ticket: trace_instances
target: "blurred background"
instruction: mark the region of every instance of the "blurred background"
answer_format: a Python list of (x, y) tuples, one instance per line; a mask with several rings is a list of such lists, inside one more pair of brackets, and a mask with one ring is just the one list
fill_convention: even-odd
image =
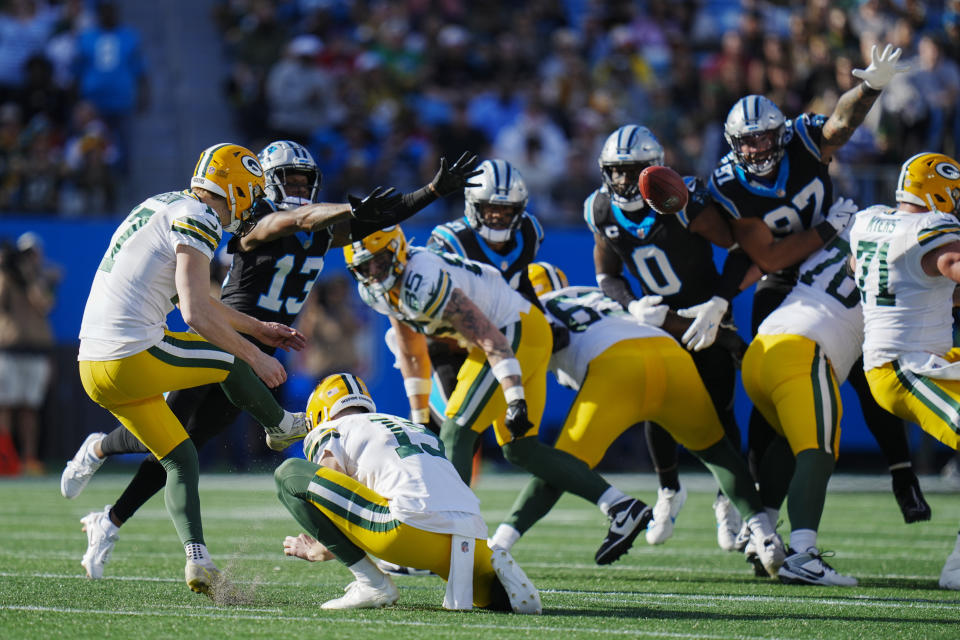
[[(839, 96), (856, 83), (850, 71), (866, 66), (872, 44), (890, 42), (903, 49), (912, 71), (897, 76), (830, 168), (839, 193), (865, 205), (891, 201), (900, 162), (920, 150), (960, 154), (960, 0), (763, 1), (755, 0), (530, 0), (521, 2), (448, 0), (365, 1), (359, 0), (0, 0), (0, 227), (4, 278), (19, 296), (16, 308), (4, 298), (0, 351), (40, 353), (52, 368), (39, 411), (0, 406), (0, 473), (10, 473), (11, 446), (21, 461), (15, 472), (57, 473), (89, 431), (112, 429), (112, 418), (88, 399), (80, 386), (75, 362), (80, 317), (97, 264), (117, 223), (147, 195), (185, 188), (200, 150), (219, 141), (235, 141), (257, 151), (272, 139), (293, 139), (309, 147), (323, 172), (322, 200), (338, 201), (381, 184), (408, 191), (431, 180), (441, 155), (454, 159), (464, 150), (507, 159), (522, 171), (530, 191), (530, 208), (547, 230), (540, 257), (562, 266), (574, 284), (593, 284), (592, 238), (582, 218), (582, 200), (601, 184), (597, 158), (604, 137), (630, 121), (649, 126), (667, 149), (666, 162), (682, 173), (706, 177), (727, 149), (721, 130), (727, 111), (742, 94), (765, 94), (790, 117), (805, 111), (830, 114)], [(350, 369), (366, 379), (381, 410), (407, 414), (404, 391), (382, 339), (386, 320), (367, 311), (334, 250), (299, 322), (311, 346), (288, 359), (284, 406), (299, 411), (316, 381), (327, 372)], [(262, 429), (244, 420), (200, 454), (204, 469), (258, 470), (274, 466), (280, 457), (264, 448)], [(884, 465), (862, 421), (854, 394), (845, 391), (841, 470), (883, 471)], [(463, 215), (462, 197), (430, 205), (405, 227), (416, 243), (424, 243), (433, 225)], [(957, 473), (948, 452), (913, 427), (911, 434), (917, 471)], [(643, 439), (631, 430), (602, 464), (606, 469), (649, 470)], [(551, 383), (544, 438), (559, 428), (573, 394)], [(734, 302), (738, 325), (749, 328), (750, 294)], [(741, 391), (736, 408), (744, 426), (750, 403)], [(226, 263), (220, 262), (210, 277), (215, 292)]]

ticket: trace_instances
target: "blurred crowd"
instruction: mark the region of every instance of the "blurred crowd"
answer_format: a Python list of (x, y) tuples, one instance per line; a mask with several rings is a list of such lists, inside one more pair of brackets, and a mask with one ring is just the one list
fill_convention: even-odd
[(135, 113), (145, 107), (149, 98), (140, 40), (135, 30), (121, 24), (117, 3), (110, 0), (1, 0), (0, 5), (0, 216), (5, 212), (28, 213), (58, 213), (65, 216), (86, 216), (114, 212), (118, 177), (126, 169), (130, 122)]
[[(704, 0), (685, 2), (658, 0), (532, 0), (524, 2), (445, 0), (365, 1), (333, 0), (221, 0), (216, 15), (231, 62), (226, 89), (239, 127), (253, 147), (282, 136), (307, 145), (323, 168), (325, 199), (337, 200), (347, 191), (362, 191), (379, 182), (408, 189), (430, 178), (438, 155), (456, 156), (464, 148), (507, 159), (522, 170), (531, 191), (531, 209), (547, 224), (579, 225), (583, 198), (597, 186), (600, 176), (596, 160), (604, 136), (631, 121), (649, 126), (668, 150), (667, 161), (683, 173), (705, 176), (726, 150), (721, 125), (731, 105), (745, 93), (767, 94), (790, 117), (806, 110), (829, 114), (841, 93), (857, 83), (850, 70), (866, 66), (873, 43), (893, 42), (913, 68), (884, 92), (881, 104), (842, 151), (834, 169), (841, 191), (864, 202), (887, 198), (891, 189), (883, 183), (905, 158), (920, 149), (957, 154), (960, 120), (957, 107), (960, 90), (960, 0), (876, 0), (765, 2), (758, 0)], [(457, 202), (424, 211), (425, 223), (459, 214)]]

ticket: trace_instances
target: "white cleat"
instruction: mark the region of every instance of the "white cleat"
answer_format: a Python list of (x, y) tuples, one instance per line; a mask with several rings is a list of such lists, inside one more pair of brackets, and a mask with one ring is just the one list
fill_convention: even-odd
[(717, 523), (717, 539), (719, 547), (726, 551), (743, 550), (742, 546), (738, 549), (737, 537), (742, 525), (742, 519), (736, 508), (725, 495), (719, 493), (713, 505)]
[(789, 549), (788, 554), (778, 573), (781, 582), (787, 584), (803, 584), (825, 586), (856, 586), (858, 582), (855, 577), (839, 574), (828, 563), (823, 560), (823, 556), (817, 548), (812, 547), (801, 553)]
[(645, 534), (648, 544), (654, 545), (661, 544), (668, 540), (672, 535), (676, 518), (679, 512), (684, 505), (687, 498), (687, 489), (682, 485), (678, 491), (662, 487), (658, 488), (658, 497), (652, 511), (653, 519), (649, 524)]
[(948, 557), (942, 570), (939, 580), (939, 584), (940, 588), (954, 590), (960, 590), (960, 549), (955, 549)]
[(94, 579), (102, 579), (104, 566), (109, 559), (113, 548), (118, 538), (118, 529), (109, 518), (110, 505), (106, 505), (103, 512), (92, 512), (81, 518), (82, 530), (86, 532), (88, 539), (88, 547), (80, 563), (86, 571), (88, 577)]
[(310, 430), (310, 424), (306, 413), (301, 412), (293, 414), (294, 424), (289, 432), (266, 433), (266, 443), (269, 448), (276, 451), (281, 451), (285, 449), (295, 442), (303, 439)]
[(781, 537), (775, 533), (765, 534), (757, 529), (751, 533), (751, 537), (746, 549), (756, 554), (756, 555), (769, 577), (778, 577), (779, 569), (784, 563), (786, 556), (786, 552)]
[(508, 551), (499, 547), (492, 547), (491, 565), (508, 596), (513, 613), (522, 614), (542, 614), (542, 607), (539, 592)]
[(97, 458), (93, 451), (94, 444), (106, 436), (106, 433), (99, 432), (88, 435), (72, 459), (67, 464), (61, 476), (61, 492), (64, 497), (70, 499), (76, 498), (84, 489), (94, 474), (105, 462), (106, 458)]
[(212, 561), (196, 561), (188, 558), (185, 567), (185, 579), (188, 586), (192, 591), (213, 597), (214, 593), (221, 578), (221, 573)]
[(399, 595), (398, 589), (389, 576), (384, 575), (382, 585), (375, 587), (355, 581), (351, 583), (344, 589), (345, 595), (339, 598), (325, 602), (321, 605), (322, 609), (330, 610), (372, 608), (378, 608), (391, 605), (397, 602)]

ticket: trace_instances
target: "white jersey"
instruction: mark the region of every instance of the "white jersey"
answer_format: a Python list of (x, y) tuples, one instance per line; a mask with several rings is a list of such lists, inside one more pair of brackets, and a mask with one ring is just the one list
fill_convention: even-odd
[(483, 538), (487, 537), (487, 527), (480, 514), (479, 499), (462, 480), (452, 463), (445, 457), (442, 445), (438, 437), (421, 426), (399, 417), (381, 413), (350, 414), (326, 423), (308, 433), (303, 443), (305, 457), (318, 465), (325, 454), (332, 457), (339, 467), (349, 476), (387, 499), (391, 515), (402, 523), (427, 531)]
[(852, 366), (860, 356), (863, 339), (863, 316), (860, 304), (860, 294), (852, 277), (848, 274), (846, 264), (850, 255), (849, 232), (848, 228), (829, 244), (807, 258), (800, 266), (798, 282), (784, 301), (759, 326), (757, 333), (767, 335), (787, 334), (804, 336), (819, 344), (832, 364), (839, 384), (845, 380)]
[(177, 297), (175, 281), (176, 249), (182, 245), (192, 247), (211, 259), (221, 239), (222, 230), (218, 215), (188, 192), (170, 192), (151, 197), (136, 207), (116, 230), (96, 272), (84, 312), (80, 332), (79, 360), (112, 360), (131, 356), (157, 344), (162, 340), (166, 317), (174, 308)]
[(952, 294), (957, 283), (943, 276), (930, 276), (924, 273), (921, 263), (923, 256), (942, 245), (960, 240), (960, 223), (954, 216), (940, 212), (906, 213), (884, 206), (874, 206), (858, 213), (851, 232), (851, 243), (856, 259), (856, 282), (861, 294), (865, 325), (864, 366), (867, 370), (897, 359), (908, 353), (944, 355), (952, 348)]
[(461, 338), (449, 322), (443, 320), (443, 313), (454, 289), (459, 289), (500, 330), (520, 320), (519, 313), (529, 311), (531, 305), (504, 280), (500, 271), (491, 266), (460, 257), (454, 254), (419, 248), (410, 248), (406, 265), (400, 277), (401, 284), (398, 299), (389, 301), (372, 293), (364, 285), (359, 286), (361, 298), (371, 307), (381, 313), (392, 316), (419, 332), (431, 335), (450, 335)]
[(543, 295), (540, 299), (550, 320), (570, 330), (570, 344), (552, 354), (548, 368), (554, 372), (560, 384), (578, 390), (582, 384), (591, 361), (616, 343), (627, 340), (642, 338), (672, 337), (662, 329), (641, 323), (623, 309), (619, 303), (604, 295), (600, 289), (592, 287), (568, 287)]

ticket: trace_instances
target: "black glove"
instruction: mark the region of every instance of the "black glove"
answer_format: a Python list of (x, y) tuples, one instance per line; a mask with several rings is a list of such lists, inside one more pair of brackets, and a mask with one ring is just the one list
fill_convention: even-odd
[(472, 183), (468, 180), (483, 172), (478, 169), (473, 169), (477, 163), (478, 157), (470, 152), (464, 152), (454, 164), (447, 168), (445, 157), (441, 157), (439, 170), (431, 182), (430, 187), (438, 197), (444, 197), (461, 191), (467, 187), (474, 187), (481, 186), (477, 183)]
[(527, 417), (527, 406), (524, 399), (517, 399), (509, 403), (506, 412), (505, 424), (508, 430), (511, 434), (514, 440), (521, 437), (534, 427)]
[(388, 189), (378, 186), (362, 199), (352, 195), (346, 196), (350, 205), (352, 217), (360, 221), (369, 222), (375, 222), (385, 212), (395, 207), (402, 200), (402, 194), (398, 192), (392, 187)]

